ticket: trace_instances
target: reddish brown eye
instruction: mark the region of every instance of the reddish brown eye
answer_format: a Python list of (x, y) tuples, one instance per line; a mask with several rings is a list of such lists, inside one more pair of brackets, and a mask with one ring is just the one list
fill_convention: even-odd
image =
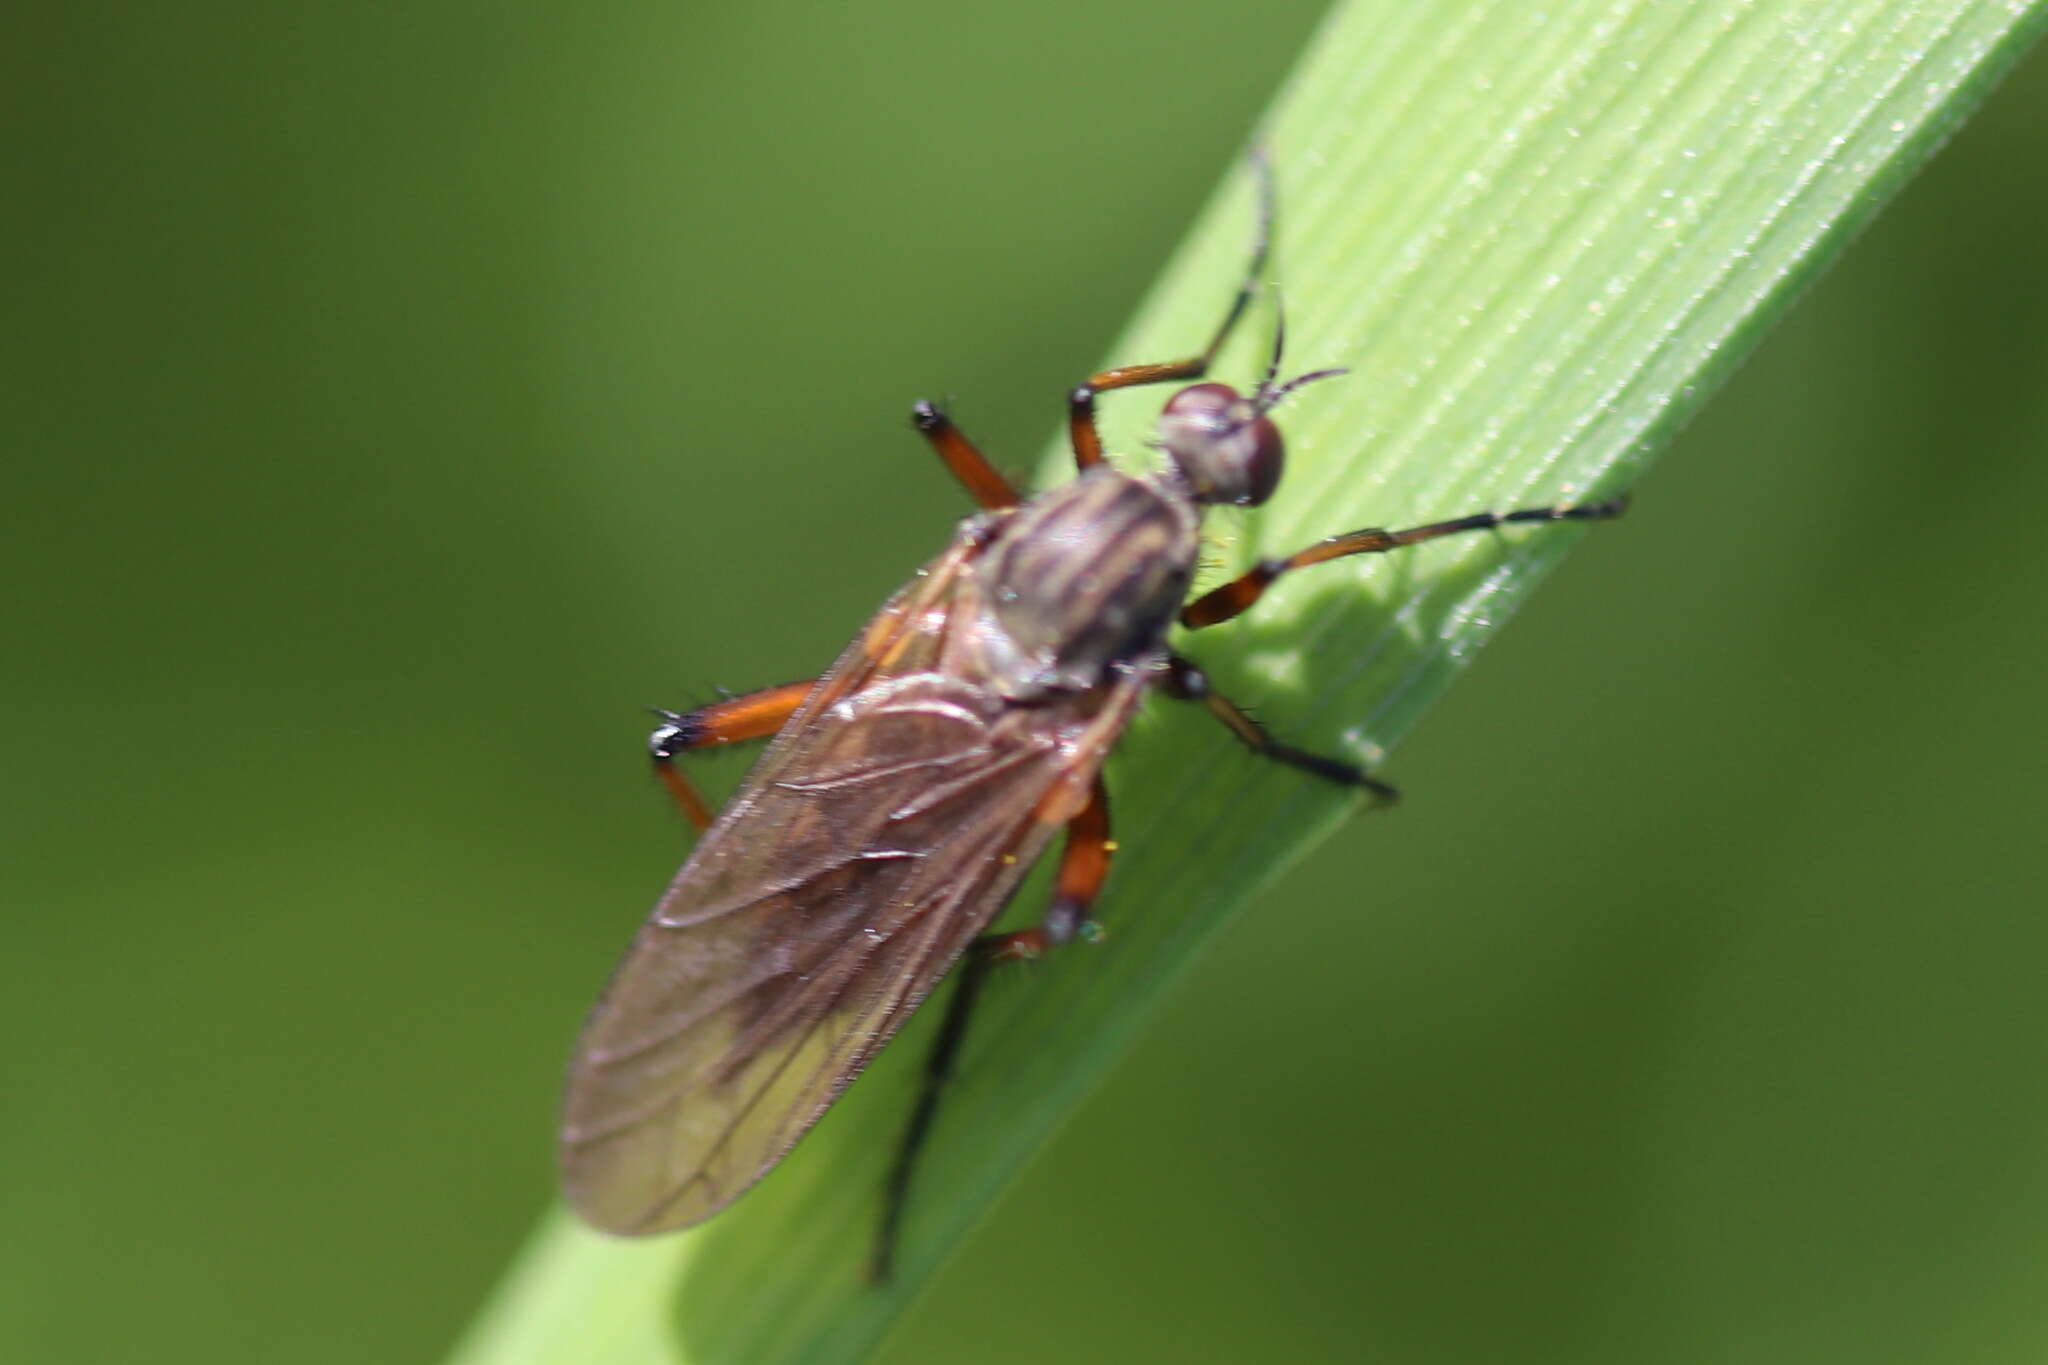
[(1160, 426), (1161, 440), (1200, 502), (1256, 505), (1265, 501), (1276, 488), (1284, 463), (1284, 445), (1276, 427), (1253, 402), (1223, 383), (1202, 383), (1179, 390), (1163, 408)]
[(1207, 382), (1189, 386), (1177, 391), (1166, 404), (1161, 418), (1170, 447), (1177, 427), (1192, 437), (1212, 437), (1226, 422), (1229, 409), (1243, 400), (1234, 387), (1218, 382)]
[(1248, 430), (1250, 449), (1245, 462), (1245, 489), (1242, 495), (1232, 500), (1240, 505), (1255, 506), (1262, 504), (1270, 498), (1279, 483), (1285, 464), (1284, 442), (1276, 425), (1263, 413), (1255, 419)]
[(1187, 386), (1176, 392), (1167, 403), (1167, 410), (1173, 412), (1186, 412), (1202, 410), (1217, 412), (1240, 398), (1238, 391), (1223, 382), (1210, 381)]

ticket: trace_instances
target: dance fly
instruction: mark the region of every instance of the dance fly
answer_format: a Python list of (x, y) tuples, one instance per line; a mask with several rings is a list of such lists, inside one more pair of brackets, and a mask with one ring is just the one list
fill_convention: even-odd
[[(1392, 791), (1354, 764), (1276, 741), (1167, 642), (1170, 627), (1214, 627), (1248, 610), (1282, 574), (1326, 561), (1514, 523), (1612, 518), (1621, 500), (1476, 514), (1393, 532), (1372, 527), (1334, 536), (1188, 600), (1207, 508), (1264, 504), (1281, 479), (1285, 451), (1271, 411), (1301, 386), (1342, 372), (1322, 369), (1281, 382), (1279, 327), (1267, 373), (1249, 394), (1204, 377), (1260, 286), (1272, 200), (1261, 168), (1261, 225), (1247, 275), (1206, 349), (1186, 359), (1102, 370), (1067, 395), (1069, 436), (1078, 477), (1027, 501), (935, 405), (916, 404), (914, 425), (982, 510), (864, 626), (823, 676), (664, 716), (649, 742), (657, 771), (702, 836), (637, 935), (585, 1027), (569, 1074), (558, 1152), (568, 1201), (589, 1224), (617, 1235), (653, 1234), (686, 1227), (717, 1213), (765, 1175), (803, 1136), (957, 963), (965, 959), (883, 1196), (875, 1274), (885, 1277), (911, 1175), (984, 978), (997, 962), (1038, 957), (1087, 930), (1114, 851), (1102, 764), (1147, 692), (1199, 703), (1254, 752), (1326, 781), (1390, 797)], [(1165, 466), (1150, 475), (1127, 475), (1105, 461), (1094, 415), (1100, 393), (1178, 381), (1157, 428)], [(673, 760), (692, 750), (771, 735), (773, 742), (716, 818)], [(1035, 859), (1062, 833), (1052, 903), (1034, 928), (987, 933)]]

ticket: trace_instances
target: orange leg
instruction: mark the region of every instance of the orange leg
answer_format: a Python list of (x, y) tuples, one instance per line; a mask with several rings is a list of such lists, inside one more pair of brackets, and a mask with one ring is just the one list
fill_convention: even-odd
[(928, 401), (921, 400), (913, 405), (912, 422), (932, 446), (941, 460), (979, 506), (991, 510), (1013, 507), (1022, 500), (1012, 484), (966, 437), (938, 407)]
[(686, 712), (655, 711), (664, 721), (649, 737), (649, 749), (656, 772), (687, 819), (700, 831), (710, 826), (715, 813), (673, 760), (678, 754), (743, 741), (768, 737), (778, 731), (813, 688), (815, 680), (804, 680), (756, 691)]
[(1618, 517), (1627, 509), (1626, 497), (1589, 504), (1522, 509), (1505, 513), (1485, 512), (1399, 531), (1369, 528), (1331, 537), (1284, 559), (1267, 559), (1240, 577), (1222, 585), (1182, 608), (1180, 623), (1189, 628), (1200, 628), (1225, 622), (1250, 609), (1277, 578), (1296, 569), (1356, 554), (1382, 553), (1453, 534), (1492, 529), (1507, 523), (1602, 520)]
[(896, 1241), (917, 1158), (929, 1136), (943, 1090), (951, 1076), (974, 1008), (990, 968), (1003, 961), (1034, 960), (1077, 935), (1090, 937), (1090, 911), (1105, 882), (1115, 845), (1111, 837), (1107, 791), (1098, 775), (1088, 804), (1066, 824), (1066, 839), (1057, 873), (1055, 896), (1043, 920), (1031, 929), (983, 936), (970, 947), (927, 1061), (918, 1100), (899, 1145), (886, 1187), (884, 1209), (870, 1275), (878, 1284), (890, 1278)]
[(1247, 309), (1259, 285), (1269, 253), (1275, 198), (1270, 169), (1262, 153), (1255, 150), (1249, 158), (1256, 178), (1258, 223), (1252, 255), (1245, 275), (1217, 331), (1200, 353), (1177, 361), (1116, 367), (1098, 372), (1068, 394), (1070, 442), (1078, 469), (1084, 470), (1103, 461), (1102, 443), (1095, 419), (1095, 401), (1098, 394), (1118, 389), (1182, 380), (1202, 379)]

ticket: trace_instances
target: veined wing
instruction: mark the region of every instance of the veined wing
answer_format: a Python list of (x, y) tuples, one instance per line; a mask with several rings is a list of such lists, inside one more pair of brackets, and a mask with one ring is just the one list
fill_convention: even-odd
[(1044, 845), (1085, 798), (1109, 745), (1127, 723), (1142, 686), (1135, 678), (1026, 708), (1007, 703), (977, 677), (963, 633), (984, 627), (979, 601), (959, 569), (973, 550), (959, 544), (885, 608), (792, 717), (654, 908), (585, 1028), (569, 1078), (560, 1148), (567, 1197), (592, 1225), (625, 1235), (657, 1232), (694, 1224), (729, 1203), (777, 1162), (864, 1067), (1000, 910)]

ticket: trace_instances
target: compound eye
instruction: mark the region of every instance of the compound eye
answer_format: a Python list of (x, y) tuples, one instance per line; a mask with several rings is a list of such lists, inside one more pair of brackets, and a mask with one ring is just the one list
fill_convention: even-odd
[(1206, 383), (1183, 388), (1167, 402), (1161, 416), (1161, 439), (1200, 502), (1258, 505), (1270, 496), (1278, 482), (1284, 462), (1284, 446), (1276, 427), (1255, 405), (1226, 384)]
[(1231, 501), (1239, 505), (1257, 506), (1267, 501), (1276, 489), (1284, 468), (1285, 459), (1284, 442), (1276, 425), (1262, 413), (1255, 418), (1246, 431), (1248, 449), (1244, 453), (1242, 493)]
[(1165, 405), (1162, 415), (1163, 434), (1170, 449), (1178, 439), (1194, 442), (1212, 438), (1227, 425), (1230, 409), (1243, 401), (1238, 392), (1229, 385), (1217, 382), (1206, 382), (1185, 387), (1175, 392)]

